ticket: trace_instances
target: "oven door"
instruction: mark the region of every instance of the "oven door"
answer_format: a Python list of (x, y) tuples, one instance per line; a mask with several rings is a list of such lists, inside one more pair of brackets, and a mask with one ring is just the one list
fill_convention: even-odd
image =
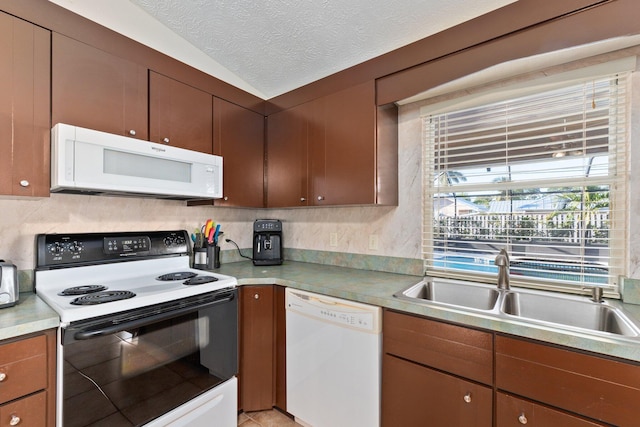
[[(211, 422), (213, 411), (219, 411), (221, 396), (212, 390), (222, 387), (237, 374), (238, 323), (237, 288), (227, 288), (219, 291), (85, 321), (76, 322), (61, 330), (60, 360), (62, 364), (62, 392), (58, 399), (58, 423), (66, 427), (98, 425), (119, 426), (162, 425), (171, 424), (182, 417), (192, 417), (197, 414)], [(237, 407), (228, 403), (237, 399), (235, 395), (226, 397), (233, 426), (236, 422)], [(169, 423), (158, 422), (169, 417)]]

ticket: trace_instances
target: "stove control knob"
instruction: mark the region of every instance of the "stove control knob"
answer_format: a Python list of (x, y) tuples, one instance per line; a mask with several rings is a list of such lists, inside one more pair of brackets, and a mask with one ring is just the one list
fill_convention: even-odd
[(81, 253), (83, 249), (83, 245), (82, 242), (74, 241), (73, 242), (69, 244), (69, 251), (74, 254), (79, 254)]
[(64, 249), (60, 242), (55, 242), (49, 246), (49, 250), (51, 254), (56, 255), (63, 253)]
[(165, 246), (171, 246), (175, 244), (175, 237), (171, 236), (166, 236), (164, 240)]

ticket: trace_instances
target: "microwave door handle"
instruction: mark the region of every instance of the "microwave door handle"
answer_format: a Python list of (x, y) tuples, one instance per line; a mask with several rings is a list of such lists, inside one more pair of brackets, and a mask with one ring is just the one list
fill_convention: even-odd
[(79, 340), (86, 340), (100, 336), (104, 336), (132, 328), (136, 328), (160, 321), (172, 318), (177, 316), (213, 306), (218, 304), (232, 301), (234, 299), (233, 295), (225, 298), (216, 300), (211, 302), (169, 311), (167, 312), (145, 317), (134, 320), (95, 329), (85, 329), (74, 333), (74, 339)]

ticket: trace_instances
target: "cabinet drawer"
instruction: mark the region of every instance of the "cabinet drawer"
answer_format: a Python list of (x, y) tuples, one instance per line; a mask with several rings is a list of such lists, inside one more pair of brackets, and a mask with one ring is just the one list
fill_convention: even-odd
[(444, 427), (454, 426), (477, 427), (492, 427), (492, 413), (493, 401), (491, 388), (469, 381), (386, 354), (383, 357), (382, 397), (381, 415), (383, 427), (408, 426), (421, 426)]
[(492, 384), (493, 378), (493, 347), (492, 334), (463, 327), (430, 320), (414, 316), (385, 311), (383, 325), (383, 352), (395, 355), (426, 365), (487, 384)]
[(23, 427), (46, 427), (46, 390), (36, 394), (6, 404), (0, 407), (0, 427), (16, 426)]
[(503, 393), (497, 393), (496, 427), (520, 427), (524, 425), (535, 427), (555, 426), (570, 427), (590, 427), (603, 426), (603, 424), (593, 422), (556, 410), (549, 408)]
[(638, 409), (634, 402), (640, 402), (640, 366), (530, 342), (501, 336), (496, 336), (496, 384), (497, 388), (597, 420), (621, 426), (638, 426)]
[(46, 336), (39, 336), (6, 344), (0, 345), (0, 377), (3, 377), (0, 383), (0, 404), (46, 388), (47, 382)]

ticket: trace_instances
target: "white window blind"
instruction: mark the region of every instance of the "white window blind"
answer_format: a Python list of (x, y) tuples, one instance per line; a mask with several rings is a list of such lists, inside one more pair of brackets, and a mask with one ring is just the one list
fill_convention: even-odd
[(500, 249), (506, 248), (510, 256), (511, 280), (516, 285), (541, 287), (572, 291), (585, 286), (603, 286), (609, 296), (618, 296), (618, 278), (624, 271), (626, 256), (626, 226), (628, 207), (626, 199), (627, 163), (627, 72), (559, 85), (532, 94), (529, 86), (527, 95), (424, 116), (424, 205), (423, 252), (427, 274), (462, 278), (495, 277), (497, 269), (492, 263)]

